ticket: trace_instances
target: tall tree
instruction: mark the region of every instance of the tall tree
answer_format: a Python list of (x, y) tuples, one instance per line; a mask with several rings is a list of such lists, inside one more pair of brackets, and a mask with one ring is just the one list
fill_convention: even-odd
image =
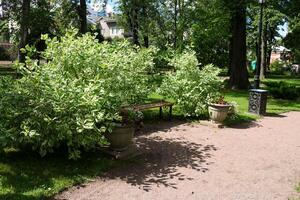
[(69, 0), (54, 0), (55, 8), (54, 10), (52, 7), (53, 12), (53, 16), (54, 26), (52, 29), (53, 30), (53, 34), (58, 36), (63, 35), (64, 35), (68, 28), (73, 27), (80, 27), (80, 21), (78, 13), (78, 3), (80, 2), (73, 2)]
[(289, 48), (291, 49), (294, 55), (294, 62), (300, 63), (300, 11), (300, 0), (289, 0), (285, 12), (287, 14), (289, 21), (289, 32), (287, 36), (284, 40), (284, 44)]
[(154, 5), (155, 0), (121, 0), (120, 3), (120, 8), (122, 12), (122, 16), (123, 20), (122, 23), (125, 27), (132, 35), (133, 43), (137, 45), (143, 44), (146, 48), (147, 47), (149, 46), (150, 38), (150, 25), (153, 21), (153, 13), (156, 12), (156, 11), (153, 5)]
[(134, 44), (139, 46), (140, 45), (139, 38), (139, 23), (138, 18), (140, 5), (140, 1), (138, 0), (121, 0), (120, 3), (120, 8), (123, 14), (122, 16), (124, 19), (124, 21), (122, 21), (123, 24), (130, 33), (131, 33), (133, 41)]
[(185, 38), (188, 34), (186, 33), (191, 30), (190, 26), (193, 21), (190, 11), (194, 9), (196, 1), (192, 0), (120, 0), (120, 6), (122, 13), (122, 18), (125, 19), (125, 24), (123, 21), (123, 25), (132, 33), (134, 44), (143, 44), (147, 47), (149, 45), (150, 41), (162, 48), (163, 48), (167, 45), (171, 45), (177, 49), (183, 47)]
[(191, 30), (190, 41), (193, 46), (193, 49), (196, 51), (198, 60), (202, 65), (206, 65), (211, 63), (219, 67), (226, 68), (229, 66), (229, 46), (230, 26), (230, 9), (227, 8), (222, 1), (218, 0), (202, 0), (197, 2), (194, 11), (189, 13), (193, 15), (187, 18), (192, 18), (193, 22), (191, 26)]
[(247, 49), (246, 44), (246, 0), (235, 0), (230, 3), (232, 9), (231, 16), (231, 26), (232, 34), (230, 42), (230, 78), (229, 83), (232, 88), (237, 89), (248, 89), (249, 85), (247, 66), (247, 60), (246, 53)]
[[(260, 77), (264, 77), (268, 68), (269, 68), (272, 49), (274, 46), (278, 45), (280, 40), (278, 38), (282, 37), (280, 34), (280, 29), (287, 21), (287, 16), (283, 13), (285, 6), (285, 0), (268, 0), (265, 5), (263, 21), (262, 47), (262, 54), (263, 54), (261, 59), (262, 61)], [(247, 29), (248, 35), (247, 39), (248, 49), (251, 54), (257, 57), (259, 55), (255, 55), (257, 51), (257, 47), (258, 29), (260, 10), (259, 6), (257, 2), (252, 2), (248, 7), (248, 24)]]
[(20, 26), (20, 38), (19, 45), (18, 58), (19, 62), (24, 62), (25, 60), (25, 55), (26, 54), (22, 53), (21, 49), (25, 47), (28, 41), (28, 23), (30, 19), (29, 18), (30, 10), (30, 6), (31, 0), (23, 0), (22, 3), (21, 17)]
[(80, 0), (80, 3), (78, 7), (78, 11), (80, 22), (80, 32), (83, 34), (87, 32), (87, 9), (86, 0)]

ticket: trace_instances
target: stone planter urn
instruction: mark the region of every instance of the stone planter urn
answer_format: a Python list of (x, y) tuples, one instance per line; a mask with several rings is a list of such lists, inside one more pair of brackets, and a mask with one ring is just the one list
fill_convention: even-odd
[(107, 133), (105, 136), (108, 141), (110, 144), (110, 148), (115, 151), (123, 151), (127, 150), (128, 147), (133, 144), (134, 130), (134, 128), (129, 126), (118, 126), (120, 127), (115, 127), (111, 133)]
[(210, 119), (215, 123), (222, 124), (226, 118), (232, 105), (228, 104), (210, 104), (208, 108), (209, 112)]

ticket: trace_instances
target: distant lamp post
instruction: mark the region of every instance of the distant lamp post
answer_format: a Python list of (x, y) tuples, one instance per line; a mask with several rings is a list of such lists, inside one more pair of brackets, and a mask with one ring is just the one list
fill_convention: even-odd
[(266, 0), (259, 0), (260, 6), (260, 14), (258, 44), (257, 58), (256, 69), (256, 74), (254, 78), (254, 89), (250, 90), (249, 93), (249, 107), (248, 111), (255, 114), (260, 115), (265, 115), (266, 113), (267, 100), (268, 92), (267, 90), (263, 90), (259, 89), (260, 87), (260, 73), (262, 61), (262, 54), (261, 56), (262, 48), (262, 38), (263, 18), (263, 12), (265, 1)]
[(263, 21), (263, 17), (264, 5), (266, 0), (259, 0), (260, 8), (260, 19), (259, 24), (258, 47), (257, 56), (256, 71), (256, 75), (254, 77), (254, 87), (255, 89), (259, 89), (260, 87), (260, 73), (262, 61), (261, 59), (262, 55), (261, 57), (262, 48), (261, 50), (262, 42), (262, 35)]

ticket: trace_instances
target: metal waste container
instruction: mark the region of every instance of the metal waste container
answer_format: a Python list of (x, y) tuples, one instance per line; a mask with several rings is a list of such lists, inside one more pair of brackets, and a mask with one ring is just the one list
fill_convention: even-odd
[(249, 112), (252, 113), (259, 115), (265, 115), (266, 113), (267, 100), (268, 92), (267, 90), (257, 89), (251, 89), (249, 92)]

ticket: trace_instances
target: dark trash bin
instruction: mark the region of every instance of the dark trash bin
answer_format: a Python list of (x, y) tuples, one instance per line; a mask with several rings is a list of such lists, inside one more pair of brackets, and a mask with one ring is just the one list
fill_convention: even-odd
[(259, 115), (265, 115), (266, 113), (267, 100), (268, 92), (267, 90), (257, 89), (251, 89), (249, 92), (249, 112), (252, 113)]

